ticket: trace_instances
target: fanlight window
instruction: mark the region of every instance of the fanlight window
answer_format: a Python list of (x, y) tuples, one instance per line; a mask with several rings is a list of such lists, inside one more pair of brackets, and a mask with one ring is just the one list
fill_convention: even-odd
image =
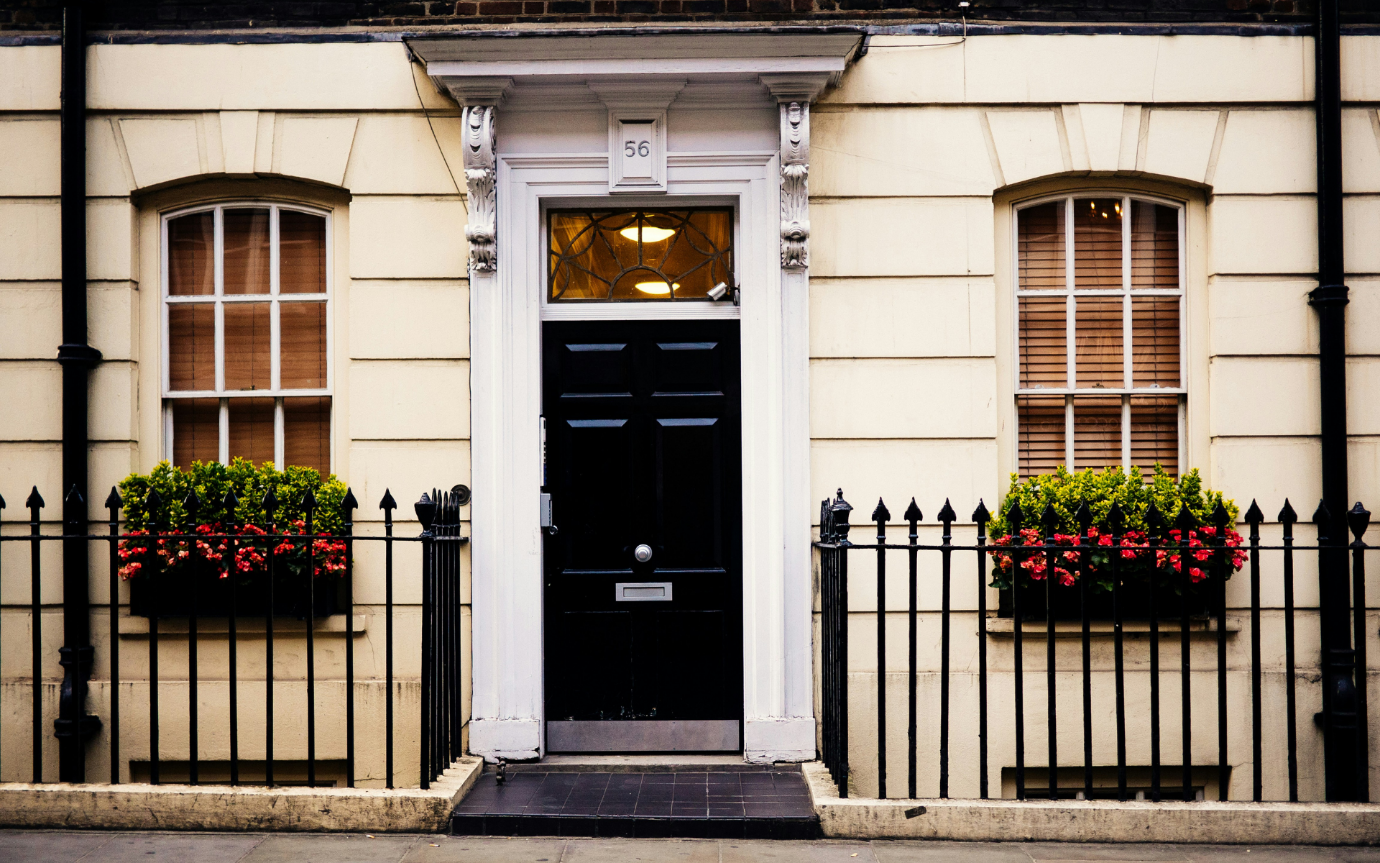
[(734, 286), (732, 256), (732, 208), (696, 208), (672, 210), (636, 210), (614, 211), (559, 210), (549, 212), (549, 300), (553, 302), (665, 300), (711, 300), (710, 291), (722, 281), (730, 290)]

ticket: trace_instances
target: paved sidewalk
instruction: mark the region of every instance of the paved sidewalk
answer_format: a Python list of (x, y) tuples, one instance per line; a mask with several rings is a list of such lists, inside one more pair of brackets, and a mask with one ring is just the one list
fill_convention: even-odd
[(1077, 860), (1110, 863), (1374, 863), (1380, 863), (1380, 848), (1353, 848), (1154, 845), (1100, 845), (894, 841), (853, 842), (840, 840), (794, 841), (582, 839), (505, 838), (410, 835), (143, 833), (0, 830), (0, 861), (7, 863), (132, 863), (136, 861), (170, 861), (192, 863), (642, 863), (932, 863), (1072, 863)]

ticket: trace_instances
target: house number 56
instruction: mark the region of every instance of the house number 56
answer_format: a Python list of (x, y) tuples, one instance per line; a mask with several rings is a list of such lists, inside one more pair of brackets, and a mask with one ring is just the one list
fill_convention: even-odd
[(630, 157), (635, 156), (646, 157), (650, 155), (650, 147), (649, 142), (644, 140), (639, 142), (631, 140), (625, 141), (625, 155)]

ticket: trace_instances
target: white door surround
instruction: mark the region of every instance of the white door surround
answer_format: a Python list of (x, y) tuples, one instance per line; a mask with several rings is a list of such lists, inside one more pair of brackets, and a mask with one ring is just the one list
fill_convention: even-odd
[[(434, 80), (465, 106), (466, 173), (471, 199), (471, 324), (473, 692), (469, 750), (486, 758), (533, 759), (544, 755), (541, 546), (538, 494), (540, 489), (541, 337), (545, 290), (544, 207), (599, 202), (609, 207), (732, 202), (737, 212), (735, 262), (742, 307), (731, 311), (722, 304), (632, 304), (635, 316), (739, 314), (741, 320), (744, 754), (749, 761), (810, 760), (816, 751), (812, 666), (808, 390), (808, 110), (810, 101), (840, 74), (860, 42), (856, 35), (722, 35), (474, 39), (412, 43)], [(596, 112), (608, 112), (609, 126), (628, 117), (616, 103), (634, 89), (668, 91), (671, 134), (665, 147), (665, 195), (610, 196), (610, 135), (595, 128)], [(677, 128), (685, 141), (714, 140), (713, 152), (677, 146)], [(579, 143), (578, 150), (559, 152), (551, 141)], [(608, 307), (606, 314), (628, 317), (627, 308)]]

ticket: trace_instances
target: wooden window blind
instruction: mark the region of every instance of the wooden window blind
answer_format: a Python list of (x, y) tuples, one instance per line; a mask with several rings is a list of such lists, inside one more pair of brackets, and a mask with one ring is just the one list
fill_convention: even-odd
[(1147, 470), (1158, 463), (1171, 473), (1178, 474), (1185, 403), (1182, 362), (1182, 206), (1132, 197), (1100, 194), (1039, 202), (1017, 209), (1017, 379), (1018, 471), (1023, 477), (1048, 472), (1063, 464), (1072, 469), (1139, 466)]
[(171, 216), (166, 219), (165, 332), (166, 366), (165, 407), (166, 451), (177, 466), (242, 457), (257, 463), (310, 466), (325, 475), (330, 471), (331, 421), (327, 215), (278, 205), (226, 205)]

